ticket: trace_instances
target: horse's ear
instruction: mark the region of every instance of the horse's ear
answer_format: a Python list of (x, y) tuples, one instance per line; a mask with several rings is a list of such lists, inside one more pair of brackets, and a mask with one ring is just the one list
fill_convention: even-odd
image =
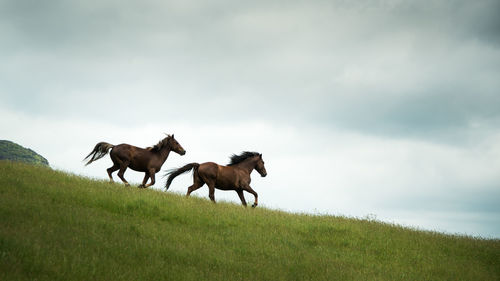
[(174, 134), (172, 134), (171, 137), (174, 138)]
[(262, 154), (259, 155), (262, 160)]

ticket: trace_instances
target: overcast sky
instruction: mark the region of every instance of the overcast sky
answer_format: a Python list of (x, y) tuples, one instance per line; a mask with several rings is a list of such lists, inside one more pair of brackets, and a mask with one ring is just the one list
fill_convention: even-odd
[[(269, 175), (264, 179), (254, 172), (252, 184), (262, 206), (289, 211), (376, 218), (385, 221), (424, 229), (500, 238), (500, 30), (500, 1), (205, 1), (187, 0), (105, 1), (0, 0), (0, 139), (8, 139), (35, 150), (47, 158), (53, 168), (104, 180), (111, 160), (107, 157), (85, 168), (81, 161), (97, 142), (126, 143), (144, 147), (154, 144), (167, 133), (173, 134), (188, 152), (184, 157), (172, 153), (163, 167), (164, 171), (191, 162), (214, 161), (225, 165), (230, 154), (248, 150), (262, 152)], [(170, 190), (185, 194), (192, 177), (184, 174), (175, 180)], [(216, 191), (216, 199), (240, 202), (235, 192)], [(143, 174), (128, 170), (124, 176), (135, 184), (142, 180)], [(194, 194), (205, 197), (209, 194), (205, 186)], [(161, 178), (154, 187), (161, 189), (165, 181)]]

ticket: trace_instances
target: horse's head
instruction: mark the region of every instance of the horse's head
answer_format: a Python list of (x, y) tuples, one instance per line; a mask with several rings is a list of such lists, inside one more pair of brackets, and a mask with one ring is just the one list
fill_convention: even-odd
[(265, 168), (264, 163), (262, 156), (262, 154), (259, 154), (257, 160), (255, 168), (256, 171), (263, 177), (267, 176), (267, 172)]
[(170, 149), (180, 155), (185, 155), (186, 153), (186, 152), (180, 144), (175, 139), (173, 134), (171, 135), (167, 135), (167, 137), (162, 141), (165, 141)]

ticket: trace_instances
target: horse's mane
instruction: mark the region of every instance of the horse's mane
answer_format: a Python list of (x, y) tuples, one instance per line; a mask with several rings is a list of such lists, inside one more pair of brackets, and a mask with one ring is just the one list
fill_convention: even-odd
[(168, 137), (166, 137), (158, 142), (157, 144), (152, 146), (153, 147), (148, 147), (145, 149), (152, 151), (152, 152), (156, 152), (160, 151), (163, 147), (167, 145), (168, 143), (167, 141)]
[(226, 166), (232, 166), (240, 163), (251, 157), (257, 156), (261, 154), (257, 152), (253, 152), (245, 151), (246, 152), (243, 152), (239, 155), (233, 154), (230, 158), (230, 163)]

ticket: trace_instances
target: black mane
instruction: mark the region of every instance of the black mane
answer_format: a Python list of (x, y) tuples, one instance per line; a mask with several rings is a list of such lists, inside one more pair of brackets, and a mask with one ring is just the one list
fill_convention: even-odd
[(226, 166), (232, 166), (240, 163), (251, 157), (257, 156), (261, 154), (257, 152), (253, 152), (245, 151), (246, 152), (243, 152), (239, 155), (233, 154), (230, 158), (230, 163)]
[(158, 144), (154, 145), (151, 147), (149, 147), (152, 152), (159, 152), (163, 147), (168, 145), (168, 140), (170, 137), (171, 136), (167, 136), (167, 137), (159, 141)]

